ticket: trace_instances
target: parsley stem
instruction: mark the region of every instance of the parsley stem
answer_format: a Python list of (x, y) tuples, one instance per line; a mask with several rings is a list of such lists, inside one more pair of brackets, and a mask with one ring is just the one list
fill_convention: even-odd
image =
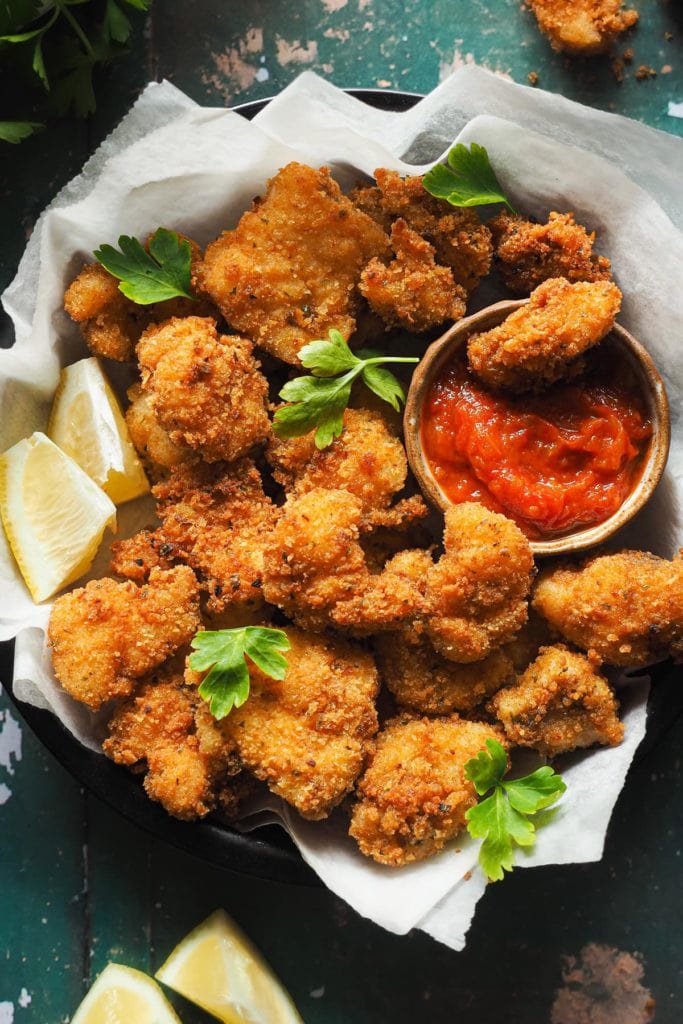
[(72, 14), (66, 5), (62, 0), (55, 0), (55, 6), (66, 19), (69, 23), (82, 44), (87, 54), (93, 59), (95, 55), (91, 44), (77, 20)]

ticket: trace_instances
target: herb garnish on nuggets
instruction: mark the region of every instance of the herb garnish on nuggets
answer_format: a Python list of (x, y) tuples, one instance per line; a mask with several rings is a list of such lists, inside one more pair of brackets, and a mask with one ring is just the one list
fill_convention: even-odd
[(266, 196), (256, 201), (250, 212), (245, 213), (234, 231), (227, 231), (207, 247), (201, 271), (202, 284), (233, 328), (246, 334), (254, 343), (283, 361), (297, 365), (299, 350), (307, 343), (327, 335), (330, 328), (338, 329), (348, 340), (354, 329), (360, 301), (356, 288), (362, 268), (375, 256), (389, 255), (389, 240), (383, 230), (346, 198), (326, 167), (319, 170), (294, 162), (287, 165), (269, 182)]

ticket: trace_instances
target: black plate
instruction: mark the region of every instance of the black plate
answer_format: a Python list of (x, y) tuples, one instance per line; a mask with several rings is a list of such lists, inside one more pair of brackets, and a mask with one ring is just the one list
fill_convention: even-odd
[[(273, 880), (298, 884), (320, 885), (318, 878), (304, 862), (286, 833), (277, 826), (269, 826), (245, 835), (209, 818), (196, 822), (183, 822), (171, 817), (158, 805), (149, 800), (137, 778), (102, 755), (97, 754), (78, 743), (54, 714), (16, 701), (9, 683), (5, 686), (19, 713), (45, 746), (79, 783), (129, 820), (159, 838), (219, 866)], [(348, 91), (351, 95), (376, 108), (398, 112), (409, 109), (422, 97), (418, 94), (359, 89)], [(0, 644), (0, 679), (12, 680), (14, 642)], [(234, 109), (250, 120), (271, 101), (264, 99), (243, 104)]]

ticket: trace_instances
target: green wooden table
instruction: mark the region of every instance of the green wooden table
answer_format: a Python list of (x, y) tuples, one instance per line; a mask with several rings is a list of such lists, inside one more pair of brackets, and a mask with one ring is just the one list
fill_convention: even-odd
[[(566, 956), (579, 954), (588, 944), (641, 955), (644, 966), (642, 985), (657, 999), (657, 1024), (683, 1020), (680, 870), (683, 840), (683, 791), (679, 758), (683, 740), (682, 693), (669, 683), (655, 697), (669, 708), (632, 771), (614, 817), (601, 864), (518, 872), (488, 893), (478, 909), (466, 951), (456, 955), (419, 933), (398, 939), (361, 919), (325, 890), (268, 883), (215, 868), (157, 842), (84, 793), (34, 738), (4, 697), (0, 697), (0, 1024), (54, 1024), (68, 1020), (94, 976), (112, 959), (153, 971), (183, 934), (217, 906), (224, 906), (246, 929), (288, 985), (308, 1024), (387, 1024), (395, 1022), (542, 1024), (550, 1019)], [(0, 289), (9, 282), (36, 215), (118, 121), (148, 79), (167, 77), (200, 103), (231, 104), (274, 94), (307, 67), (343, 86), (427, 91), (460, 64), (475, 62), (521, 82), (536, 71), (540, 86), (683, 135), (683, 121), (669, 114), (669, 103), (683, 102), (683, 12), (674, 0), (641, 0), (641, 25), (628, 42), (636, 54), (619, 84), (607, 59), (572, 63), (552, 53), (517, 0), (301, 0), (254, 0), (241, 4), (157, 0), (130, 56), (109, 67), (98, 79), (99, 112), (88, 124), (63, 120), (20, 147), (0, 149)], [(606, 1010), (600, 1024), (631, 1024), (645, 1019), (631, 960), (621, 958), (619, 970), (600, 971), (585, 990), (595, 1009), (610, 985), (635, 985), (626, 1008)], [(178, 999), (179, 1015), (188, 1024), (207, 1018)], [(633, 72), (642, 64), (657, 70), (657, 76), (638, 81)], [(0, 321), (3, 344), (12, 342), (7, 320)]]

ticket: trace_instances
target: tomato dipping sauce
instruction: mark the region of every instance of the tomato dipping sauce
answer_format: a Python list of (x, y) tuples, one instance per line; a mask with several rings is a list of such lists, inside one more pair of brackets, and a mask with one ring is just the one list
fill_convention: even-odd
[(425, 458), (438, 485), (453, 503), (474, 500), (513, 519), (531, 540), (538, 540), (604, 521), (617, 511), (636, 484), (653, 429), (637, 377), (628, 364), (604, 348), (589, 355), (585, 373), (571, 381), (557, 383), (540, 394), (512, 395), (489, 391), (469, 370), (464, 351), (444, 366), (435, 379), (423, 403), (421, 421), (422, 444)]

